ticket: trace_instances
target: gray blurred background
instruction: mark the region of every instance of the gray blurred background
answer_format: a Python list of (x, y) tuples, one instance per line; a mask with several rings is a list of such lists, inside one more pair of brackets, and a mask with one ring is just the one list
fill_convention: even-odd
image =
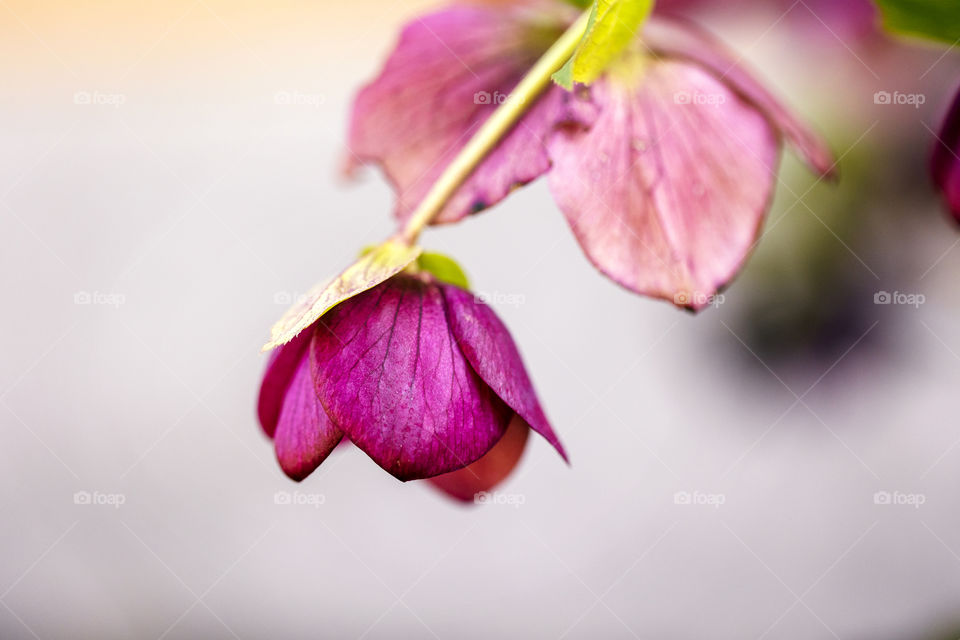
[[(391, 231), (391, 193), (375, 171), (352, 187), (338, 180), (350, 99), (357, 86), (376, 71), (401, 26), (428, 2), (88, 2), (0, 0), (0, 432), (0, 638), (58, 638), (947, 638), (960, 622), (959, 323), (960, 236), (944, 214), (925, 174), (929, 152), (958, 75), (956, 51), (888, 42), (831, 20), (815, 3), (755, 3), (730, 14), (699, 12), (696, 19), (721, 34), (785, 99), (827, 135), (841, 159), (842, 184), (820, 185), (789, 156), (765, 238), (721, 305), (696, 317), (625, 292), (593, 272), (542, 182), (515, 194), (505, 204), (457, 227), (427, 232), (425, 246), (456, 256), (514, 333), (549, 415), (572, 456), (570, 468), (538, 437), (501, 493), (510, 504), (457, 506), (422, 483), (400, 484), (354, 448), (341, 448), (300, 486), (284, 478), (255, 419), (254, 403), (265, 358), (258, 351), (286, 304)], [(875, 104), (876, 91), (924, 95), (923, 106)], [(874, 304), (883, 291), (895, 304)]]

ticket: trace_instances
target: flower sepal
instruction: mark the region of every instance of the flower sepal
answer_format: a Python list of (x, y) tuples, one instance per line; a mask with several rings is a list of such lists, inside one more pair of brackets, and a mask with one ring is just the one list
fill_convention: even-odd
[(305, 329), (312, 325), (335, 306), (382, 283), (406, 268), (418, 258), (423, 251), (417, 246), (411, 246), (399, 240), (391, 239), (379, 245), (366, 249), (356, 261), (336, 276), (313, 287), (303, 299), (294, 304), (272, 328), (270, 339), (263, 348), (264, 352), (290, 342)]

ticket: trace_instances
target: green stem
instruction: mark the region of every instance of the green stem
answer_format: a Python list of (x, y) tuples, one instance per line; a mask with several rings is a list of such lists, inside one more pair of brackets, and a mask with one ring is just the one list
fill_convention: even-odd
[(528, 111), (550, 84), (552, 76), (571, 58), (585, 33), (591, 11), (587, 11), (564, 33), (536, 63), (516, 87), (505, 102), (500, 105), (445, 170), (409, 219), (402, 233), (403, 238), (410, 244), (415, 243), (420, 233), (442, 210), (449, 200), (485, 159)]

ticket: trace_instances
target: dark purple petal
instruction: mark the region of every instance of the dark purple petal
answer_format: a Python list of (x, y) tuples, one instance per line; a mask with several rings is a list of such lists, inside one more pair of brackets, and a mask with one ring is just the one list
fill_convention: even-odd
[(300, 481), (312, 473), (337, 445), (343, 437), (343, 432), (330, 421), (316, 394), (310, 363), (310, 350), (303, 353), (285, 395), (275, 434), (275, 448), (278, 460), (285, 473), (294, 480)]
[(449, 320), (460, 349), (474, 370), (493, 391), (537, 432), (549, 441), (566, 461), (567, 455), (541, 407), (518, 350), (507, 329), (490, 307), (469, 292), (451, 285), (440, 285), (447, 303)]
[[(360, 92), (354, 106), (349, 141), (354, 165), (370, 161), (381, 165), (398, 194), (396, 216), (404, 221), (414, 210), (448, 164), (564, 28), (565, 10), (552, 17), (527, 7), (461, 6), (425, 16), (408, 24), (380, 76)], [(534, 180), (550, 168), (542, 141), (558, 121), (587, 119), (591, 114), (578, 97), (556, 88), (540, 100), (452, 198), (435, 222), (452, 222), (496, 204), (517, 187)]]
[(489, 451), (505, 432), (512, 412), (474, 372), (455, 343), (448, 323), (441, 290), (412, 276), (400, 275), (335, 307), (320, 323), (312, 345), (314, 374), (320, 398), (329, 416), (357, 445), (386, 470), (401, 480), (424, 479), (468, 466)]
[(960, 222), (960, 93), (958, 93), (948, 113), (935, 147), (933, 158), (932, 169), (935, 182), (943, 192), (954, 217)]
[(281, 411), (286, 392), (310, 341), (313, 331), (305, 330), (291, 341), (274, 349), (270, 356), (262, 381), (258, 401), (258, 415), (261, 426), (268, 437), (273, 438)]
[(486, 454), (476, 462), (462, 469), (431, 478), (429, 482), (452, 498), (465, 502), (473, 502), (477, 493), (491, 490), (509, 476), (522, 457), (530, 431), (529, 425), (521, 418), (514, 414), (507, 431), (497, 444)]
[(700, 67), (681, 61), (650, 61), (640, 68), (638, 79), (612, 78), (594, 84), (591, 89), (602, 113), (590, 131), (567, 131), (554, 136), (549, 147), (554, 166), (550, 176), (551, 189), (587, 256), (603, 273), (630, 290), (697, 310), (708, 305), (713, 294), (732, 279), (751, 249), (772, 196), (779, 155), (779, 140), (769, 122), (754, 106)]
[(651, 19), (644, 27), (643, 42), (653, 53), (666, 59), (684, 60), (697, 65), (739, 94), (740, 98), (752, 104), (766, 116), (781, 135), (797, 149), (811, 169), (823, 176), (832, 176), (835, 172), (835, 162), (833, 154), (823, 139), (797, 118), (756, 79), (743, 66), (738, 57), (731, 53), (712, 36), (690, 23), (672, 19)]

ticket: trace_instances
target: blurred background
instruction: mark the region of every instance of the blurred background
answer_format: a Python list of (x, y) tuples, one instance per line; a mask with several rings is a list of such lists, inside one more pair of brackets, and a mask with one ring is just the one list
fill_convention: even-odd
[[(425, 246), (455, 255), (513, 332), (548, 412), (572, 456), (569, 468), (538, 438), (494, 504), (460, 507), (422, 483), (400, 484), (354, 448), (343, 447), (300, 486), (283, 476), (253, 413), (268, 328), (299, 295), (391, 231), (391, 193), (375, 171), (353, 186), (339, 180), (349, 103), (356, 88), (377, 71), (403, 23), (434, 4), (420, 0), (331, 2), (0, 0), (0, 383), (0, 638), (833, 638), (956, 638), (960, 623), (960, 427), (956, 409), (960, 369), (960, 237), (931, 188), (927, 168), (933, 141), (960, 75), (957, 51), (882, 38), (867, 5), (851, 2), (669, 2), (724, 38), (785, 99), (827, 136), (841, 160), (841, 184), (819, 184), (788, 153), (773, 211), (749, 266), (716, 307), (696, 317), (627, 293), (592, 271), (542, 181), (461, 226), (427, 232)], [(922, 104), (883, 104), (876, 92), (923, 96)]]

